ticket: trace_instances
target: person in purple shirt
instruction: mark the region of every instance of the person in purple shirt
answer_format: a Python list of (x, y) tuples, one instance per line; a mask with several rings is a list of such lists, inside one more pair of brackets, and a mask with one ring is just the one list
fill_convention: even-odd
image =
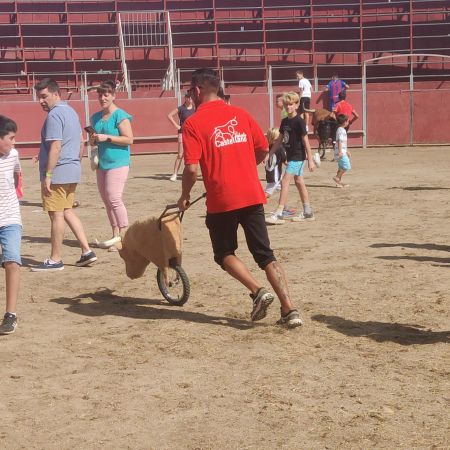
[(338, 97), (340, 92), (344, 90), (349, 88), (349, 85), (344, 81), (340, 79), (337, 73), (334, 73), (331, 80), (325, 88), (325, 92), (327, 92), (329, 101), (328, 108), (331, 111), (333, 111), (335, 106), (339, 101)]

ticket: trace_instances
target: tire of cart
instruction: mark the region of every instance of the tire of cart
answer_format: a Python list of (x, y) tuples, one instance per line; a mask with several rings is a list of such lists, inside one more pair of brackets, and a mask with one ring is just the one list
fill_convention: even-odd
[(159, 269), (157, 271), (156, 277), (159, 290), (163, 296), (171, 305), (178, 306), (182, 306), (188, 301), (190, 294), (190, 285), (188, 277), (186, 273), (181, 266), (175, 264), (168, 267), (166, 272)]

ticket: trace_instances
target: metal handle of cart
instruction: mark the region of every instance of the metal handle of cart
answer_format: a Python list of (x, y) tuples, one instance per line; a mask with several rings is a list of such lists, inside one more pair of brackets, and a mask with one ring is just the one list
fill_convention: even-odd
[[(159, 216), (158, 221), (158, 226), (161, 231), (161, 225), (162, 219), (171, 215), (179, 215), (180, 219), (180, 223), (182, 221), (184, 214), (185, 211), (181, 211), (178, 207), (178, 204), (168, 204), (165, 208), (161, 215)], [(202, 199), (206, 197), (206, 192), (191, 202), (189, 202), (188, 207), (189, 208), (194, 204)], [(175, 211), (171, 211), (169, 210), (174, 210), (172, 209), (176, 209)]]

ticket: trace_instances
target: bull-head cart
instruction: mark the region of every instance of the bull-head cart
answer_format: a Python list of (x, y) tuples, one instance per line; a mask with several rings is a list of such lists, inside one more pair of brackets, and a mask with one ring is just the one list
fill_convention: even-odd
[[(130, 226), (122, 239), (119, 253), (125, 264), (127, 276), (133, 280), (143, 276), (148, 265), (153, 262), (157, 267), (156, 279), (158, 287), (164, 298), (172, 305), (181, 306), (185, 304), (189, 298), (190, 292), (190, 286), (188, 277), (181, 265), (182, 255), (182, 220), (184, 212), (179, 209), (177, 204), (168, 204), (158, 218), (153, 218), (137, 221)], [(207, 195), (204, 194), (190, 203), (189, 207)]]

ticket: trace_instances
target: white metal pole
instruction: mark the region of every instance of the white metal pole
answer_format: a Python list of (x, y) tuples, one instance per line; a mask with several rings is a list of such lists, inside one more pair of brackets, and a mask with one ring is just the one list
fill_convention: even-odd
[[(85, 88), (84, 102), (85, 118), (85, 123), (88, 124), (90, 123), (89, 101), (89, 99), (87, 85), (87, 74), (86, 72), (87, 71), (83, 72), (83, 80)], [(87, 155), (90, 161), (91, 155), (91, 147), (88, 139), (87, 151)], [(89, 139), (89, 137), (87, 134), (87, 138)]]
[(174, 71), (173, 76), (173, 89), (174, 97), (177, 98), (178, 89), (179, 84), (178, 75), (177, 63), (175, 59), (173, 67)]
[(270, 128), (273, 128), (274, 124), (274, 120), (273, 101), (273, 95), (272, 74), (272, 66), (268, 65), (268, 81), (269, 111), (269, 120)]
[(171, 26), (170, 15), (169, 11), (166, 11), (167, 17), (167, 34), (168, 38), (169, 56), (169, 60), (170, 81), (170, 85), (169, 89), (173, 89), (174, 68), (174, 61), (173, 48), (172, 37)]
[(314, 88), (315, 92), (318, 92), (319, 88), (318, 75), (317, 65), (316, 63), (313, 67), (314, 79)]
[(37, 97), (36, 92), (34, 88), (34, 87), (36, 83), (35, 77), (35, 73), (33, 71), (32, 75), (33, 85), (32, 91), (32, 95), (33, 101), (37, 101)]
[(126, 63), (125, 46), (123, 33), (122, 26), (121, 15), (119, 12), (118, 17), (118, 23), (119, 43), (121, 56), (121, 60), (123, 77), (123, 81), (126, 89), (128, 93), (128, 98), (131, 98), (131, 88), (129, 80), (129, 76)]
[(178, 105), (181, 105), (182, 101), (181, 96), (181, 73), (179, 68), (178, 67), (176, 74), (177, 72), (177, 88), (176, 93), (177, 101)]

